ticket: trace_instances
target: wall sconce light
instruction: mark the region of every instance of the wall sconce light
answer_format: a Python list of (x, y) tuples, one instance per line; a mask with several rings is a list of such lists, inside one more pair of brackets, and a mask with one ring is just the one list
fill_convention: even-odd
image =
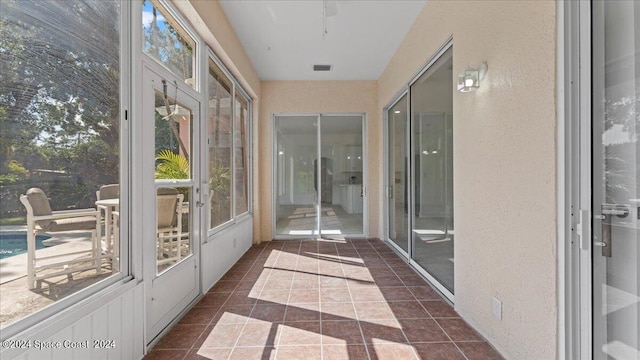
[(457, 84), (457, 90), (461, 92), (468, 92), (472, 91), (476, 89), (480, 86), (480, 80), (483, 80), (487, 72), (488, 66), (486, 62), (482, 62), (477, 69), (469, 66), (461, 73), (459, 74)]

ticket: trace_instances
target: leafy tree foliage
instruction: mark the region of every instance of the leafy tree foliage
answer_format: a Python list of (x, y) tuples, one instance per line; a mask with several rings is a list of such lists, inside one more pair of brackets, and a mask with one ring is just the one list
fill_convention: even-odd
[(90, 206), (99, 184), (118, 182), (120, 122), (120, 8), (118, 2), (97, 0), (59, 1), (2, 0), (0, 18), (0, 174), (1, 215), (16, 211), (13, 205), (18, 195), (31, 186), (42, 186), (50, 197), (55, 208)]

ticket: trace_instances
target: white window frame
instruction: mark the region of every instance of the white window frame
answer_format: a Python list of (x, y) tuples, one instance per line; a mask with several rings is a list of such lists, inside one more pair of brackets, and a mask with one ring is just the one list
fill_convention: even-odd
[[(211, 236), (251, 217), (253, 213), (253, 193), (252, 189), (253, 179), (253, 157), (252, 152), (253, 146), (253, 100), (244, 89), (239, 82), (231, 73), (211, 48), (207, 47), (207, 62), (206, 60), (207, 78), (209, 69), (209, 60), (213, 61), (216, 66), (220, 69), (222, 73), (232, 85), (231, 92), (231, 118), (232, 122), (231, 151), (231, 172), (232, 210), (231, 219), (212, 228), (210, 226), (210, 203), (208, 200), (207, 222), (206, 220), (208, 237), (204, 242), (208, 242)], [(246, 136), (248, 140), (245, 149), (248, 162), (244, 164), (247, 169), (248, 176), (245, 180), (247, 184), (247, 211), (239, 214), (237, 212), (237, 197), (235, 193), (236, 170), (235, 166), (236, 162), (236, 128), (235, 123), (236, 111), (235, 107), (236, 91), (247, 100), (247, 119)], [(205, 155), (205, 167), (207, 174), (203, 179), (208, 179), (208, 172), (209, 155), (207, 151)], [(209, 99), (208, 86), (203, 86), (202, 88), (207, 104)], [(203, 106), (203, 117), (209, 119), (209, 110), (208, 106)], [(208, 133), (208, 128), (205, 132), (203, 128), (203, 133)], [(208, 185), (207, 190), (206, 194), (208, 195)]]
[(120, 267), (119, 272), (53, 303), (42, 309), (30, 314), (3, 328), (1, 340), (9, 339), (19, 334), (24, 338), (29, 338), (29, 334), (34, 334), (43, 328), (54, 329), (62, 324), (71, 323), (74, 319), (78, 309), (83, 306), (95, 306), (95, 300), (113, 297), (135, 286), (135, 271), (131, 260), (135, 251), (133, 247), (130, 224), (131, 223), (130, 212), (131, 205), (130, 196), (132, 159), (131, 154), (132, 135), (130, 123), (132, 113), (131, 108), (132, 68), (131, 53), (133, 38), (136, 34), (141, 35), (141, 31), (135, 31), (134, 7), (131, 2), (124, 0), (119, 0), (120, 6), (120, 137), (119, 141), (120, 179)]

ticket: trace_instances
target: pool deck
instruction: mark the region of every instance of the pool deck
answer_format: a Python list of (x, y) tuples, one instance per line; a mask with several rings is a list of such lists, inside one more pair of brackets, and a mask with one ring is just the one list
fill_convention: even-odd
[[(74, 231), (70, 232), (51, 234), (52, 238), (43, 241), (44, 244), (51, 245), (56, 245), (37, 250), (36, 251), (39, 257), (64, 254), (79, 251), (91, 249), (91, 233), (83, 231)], [(27, 276), (27, 253), (12, 256), (0, 260), (0, 285), (19, 278)], [(15, 229), (7, 230), (2, 227), (0, 232), (15, 232), (22, 231), (26, 232), (26, 225), (21, 229), (17, 227), (11, 227)]]
[[(58, 300), (89, 286), (113, 274), (108, 260), (103, 260), (102, 273), (98, 275), (95, 269), (82, 272), (74, 273), (69, 277), (65, 275), (46, 279), (38, 283), (37, 289), (29, 290), (27, 282), (27, 253), (23, 253), (0, 260), (0, 295), (2, 299), (0, 303), (0, 327), (3, 327), (19, 319), (43, 308)], [(84, 231), (71, 231), (62, 233), (52, 233), (50, 238), (43, 242), (56, 245), (36, 250), (39, 257), (62, 254), (91, 249), (91, 233)], [(1, 226), (0, 232), (26, 232), (26, 226)], [(69, 258), (76, 258), (82, 255), (70, 255)]]

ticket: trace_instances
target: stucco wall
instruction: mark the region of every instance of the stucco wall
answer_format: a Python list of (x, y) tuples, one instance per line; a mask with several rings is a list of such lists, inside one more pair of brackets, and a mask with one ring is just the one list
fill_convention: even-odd
[[(554, 359), (557, 355), (556, 191), (555, 76), (556, 52), (556, 10), (554, 1), (432, 1), (428, 2), (379, 80), (379, 105), (385, 106), (421, 66), (449, 37), (453, 37), (453, 71), (455, 76), (467, 66), (487, 61), (490, 70), (478, 91), (470, 93), (454, 93), (454, 205), (456, 238), (455, 243), (455, 291), (457, 311), (489, 340), (507, 359)], [(492, 316), (492, 296), (498, 297), (503, 303), (503, 317), (501, 322)]]
[(380, 108), (377, 102), (377, 85), (375, 81), (263, 81), (261, 89), (259, 136), (260, 149), (259, 170), (260, 183), (259, 188), (260, 203), (263, 204), (260, 213), (261, 220), (260, 239), (264, 241), (272, 239), (272, 171), (273, 167), (272, 152), (272, 114), (277, 113), (367, 113), (366, 138), (367, 144), (365, 150), (369, 174), (367, 186), (369, 206), (368, 227), (368, 236), (379, 237), (381, 233), (381, 200), (382, 158)]

